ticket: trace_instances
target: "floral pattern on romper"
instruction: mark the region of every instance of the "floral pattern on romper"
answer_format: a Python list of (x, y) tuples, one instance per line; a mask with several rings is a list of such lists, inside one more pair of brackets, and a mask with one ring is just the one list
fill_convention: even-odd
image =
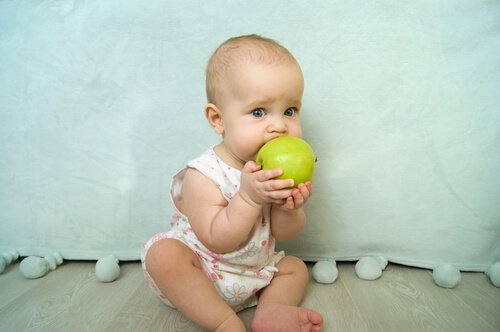
[[(237, 251), (224, 254), (213, 253), (198, 240), (191, 227), (187, 218), (175, 206), (175, 198), (179, 195), (186, 168), (174, 176), (171, 187), (171, 199), (174, 204), (175, 210), (170, 222), (171, 229), (166, 233), (157, 234), (146, 243), (143, 249), (142, 259), (145, 275), (152, 289), (165, 303), (172, 306), (161, 293), (147, 273), (144, 263), (144, 258), (150, 246), (159, 239), (168, 238), (174, 238), (184, 243), (197, 254), (207, 275), (213, 282), (219, 294), (236, 312), (257, 304), (257, 292), (268, 285), (277, 269), (274, 265), (285, 256), (283, 252), (275, 253), (275, 242), (270, 230), (270, 207), (266, 205), (257, 221), (249, 242)], [(239, 190), (241, 171), (228, 165), (218, 158), (212, 147), (199, 157), (189, 162), (186, 166), (196, 169), (209, 178), (218, 186), (228, 202)]]

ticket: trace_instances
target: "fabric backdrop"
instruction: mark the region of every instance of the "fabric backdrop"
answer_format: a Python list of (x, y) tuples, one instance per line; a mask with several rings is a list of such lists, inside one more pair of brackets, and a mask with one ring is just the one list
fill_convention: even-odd
[(219, 140), (204, 120), (204, 66), (215, 47), (233, 35), (256, 33), (276, 39), (290, 49), (302, 66), (306, 81), (303, 116), (305, 139), (309, 141), (318, 156), (314, 195), (307, 207), (309, 221), (304, 232), (295, 240), (278, 246), (307, 260), (329, 259), (354, 260), (366, 255), (381, 255), (395, 262), (430, 268), (441, 263), (454, 264), (461, 269), (482, 271), (500, 257), (500, 2), (475, 0), (373, 1), (166, 1), (162, 0), (138, 1), (18, 1), (0, 1), (0, 250), (18, 249), (22, 255), (42, 255), (58, 249), (66, 259), (97, 259), (110, 253), (122, 260), (138, 259), (141, 245), (150, 235), (167, 229), (172, 207), (167, 193), (172, 175), (188, 161)]

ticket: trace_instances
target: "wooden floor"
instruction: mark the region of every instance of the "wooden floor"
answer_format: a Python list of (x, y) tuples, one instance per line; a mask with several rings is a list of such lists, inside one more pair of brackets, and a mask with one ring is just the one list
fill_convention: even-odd
[[(324, 331), (472, 331), (500, 331), (500, 289), (494, 287), (483, 273), (461, 273), (462, 279), (458, 287), (452, 290), (440, 288), (433, 283), (431, 271), (389, 264), (381, 278), (375, 281), (364, 281), (356, 277), (353, 263), (338, 263), (339, 277), (334, 284), (326, 285), (310, 282), (303, 305), (321, 312), (325, 319)], [(35, 331), (203, 331), (176, 311), (167, 307), (152, 295), (144, 281), (139, 262), (121, 263), (121, 277), (113, 283), (104, 284), (97, 281), (94, 276), (95, 262), (67, 262), (41, 279), (25, 280), (19, 272), (19, 264), (12, 264), (0, 277), (0, 332)], [(239, 313), (247, 325), (252, 319), (254, 308)]]

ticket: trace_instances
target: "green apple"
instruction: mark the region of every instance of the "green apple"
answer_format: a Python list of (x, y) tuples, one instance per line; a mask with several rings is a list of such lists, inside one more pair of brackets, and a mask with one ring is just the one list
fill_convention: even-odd
[(283, 172), (277, 179), (293, 179), (295, 188), (301, 183), (305, 183), (312, 178), (315, 164), (315, 157), (312, 148), (303, 140), (299, 138), (291, 136), (280, 136), (269, 141), (261, 147), (257, 154), (256, 163), (262, 166), (263, 169), (270, 169), (281, 168)]

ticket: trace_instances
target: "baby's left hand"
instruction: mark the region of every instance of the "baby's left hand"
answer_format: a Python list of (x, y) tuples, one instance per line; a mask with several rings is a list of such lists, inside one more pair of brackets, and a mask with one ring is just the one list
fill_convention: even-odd
[(303, 207), (307, 200), (311, 197), (313, 189), (312, 181), (307, 181), (309, 182), (299, 184), (299, 186), (293, 190), (292, 195), (287, 198), (282, 205), (277, 205), (277, 207), (283, 210), (294, 210)]

